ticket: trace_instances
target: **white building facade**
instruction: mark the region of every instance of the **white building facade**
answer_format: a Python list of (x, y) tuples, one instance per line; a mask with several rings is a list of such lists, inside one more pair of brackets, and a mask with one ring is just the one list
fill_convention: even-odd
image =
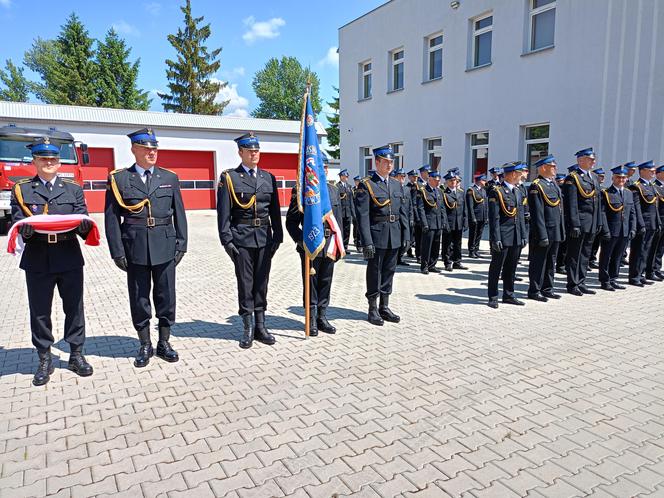
[(600, 167), (608, 168), (632, 160), (639, 162), (651, 159), (664, 164), (664, 0), (392, 0), (339, 29), (341, 166), (364, 175), (372, 165), (371, 148), (389, 143), (394, 145), (398, 165), (408, 170), (427, 164), (442, 170), (460, 166), (466, 184), (473, 174), (512, 160), (524, 160), (531, 164), (549, 152), (556, 156), (560, 171), (575, 162), (574, 151), (594, 146)]

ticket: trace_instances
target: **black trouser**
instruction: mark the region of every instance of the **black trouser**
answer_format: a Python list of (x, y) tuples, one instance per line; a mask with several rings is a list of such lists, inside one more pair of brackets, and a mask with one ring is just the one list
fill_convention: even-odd
[(657, 242), (654, 253), (655, 253), (653, 263), (653, 271), (662, 271), (662, 265), (664, 257), (664, 230), (659, 232)]
[(271, 259), (269, 247), (253, 248), (239, 246), (238, 249), (239, 253), (234, 260), (235, 270), (238, 289), (239, 315), (249, 315), (256, 311), (265, 311), (267, 307), (267, 295), (269, 275), (271, 266)]
[(619, 276), (621, 261), (626, 247), (629, 241), (628, 237), (622, 236), (617, 237), (611, 237), (610, 239), (601, 241), (601, 248), (599, 256), (599, 281), (602, 283), (615, 282)]
[(556, 268), (564, 268), (565, 266), (566, 257), (567, 249), (567, 240), (564, 240), (559, 244), (558, 253), (556, 260)]
[(353, 219), (353, 226), (352, 230), (354, 242), (356, 249), (359, 249), (360, 244), (358, 223), (356, 219)]
[(491, 251), (492, 258), (489, 266), (488, 285), (488, 296), (490, 300), (496, 300), (498, 297), (498, 285), (499, 279), (502, 273), (503, 285), (503, 299), (514, 296), (514, 289), (515, 275), (520, 245), (504, 247), (500, 252)]
[(351, 227), (352, 217), (342, 217), (342, 225), (343, 239), (344, 249), (347, 249), (349, 243), (351, 231)]
[(62, 301), (65, 317), (64, 340), (69, 343), (71, 352), (81, 351), (85, 340), (85, 324), (83, 294), (83, 283), (84, 279), (83, 266), (69, 271), (58, 273), (47, 273), (26, 271), (26, 280), (28, 296), (32, 337), (32, 343), (40, 353), (46, 352), (54, 342), (51, 315), (53, 295), (56, 285)]
[[(322, 309), (327, 309), (329, 302), (335, 261), (324, 255), (317, 257), (310, 261), (311, 268), (316, 272), (311, 276), (310, 287), (310, 305)], [(298, 251), (301, 261), (303, 285), (303, 302), (306, 302), (304, 291), (305, 266), (305, 253)]]
[(480, 242), (482, 238), (483, 231), (486, 224), (486, 221), (477, 221), (475, 222), (470, 222), (469, 226), (468, 245), (468, 251), (470, 255), (479, 251)]
[(566, 267), (567, 279), (567, 290), (577, 288), (581, 285), (585, 285), (587, 270), (593, 242), (595, 236), (594, 233), (581, 233), (580, 237), (576, 238), (569, 238), (567, 242)]
[(663, 231), (656, 231), (648, 253), (646, 259), (646, 263), (645, 270), (646, 276), (652, 276), (654, 272), (661, 269), (661, 255), (660, 258), (660, 262), (658, 267), (657, 260), (657, 253), (661, 244), (662, 235)]
[(367, 262), (366, 279), (367, 290), (366, 297), (371, 298), (377, 297), (379, 294), (386, 295), (390, 295), (392, 291), (393, 278), (396, 267), (398, 253), (399, 249), (380, 249), (376, 248), (374, 257)]
[(645, 234), (637, 234), (630, 244), (629, 263), (629, 277), (630, 281), (637, 281), (642, 279), (643, 275), (647, 268), (648, 255), (657, 233), (655, 230), (646, 230)]
[(441, 237), (441, 230), (431, 230), (422, 233), (421, 240), (422, 247), (420, 256), (421, 260), (420, 261), (421, 269), (429, 269), (435, 266), (439, 256), (440, 243)]
[(159, 326), (168, 327), (174, 324), (176, 304), (175, 262), (172, 260), (163, 264), (147, 266), (129, 263), (127, 271), (127, 279), (130, 308), (133, 325), (138, 332), (149, 326), (152, 315), (150, 296), (151, 289), (155, 308), (155, 315), (158, 319)]
[(460, 263), (462, 259), (462, 255), (461, 251), (462, 247), (462, 230), (451, 230), (453, 231), (443, 232), (441, 239), (442, 239), (442, 259), (446, 265), (453, 263)]
[(534, 295), (543, 292), (553, 292), (557, 255), (559, 246), (559, 242), (551, 242), (545, 247), (539, 247), (536, 241), (531, 241), (529, 252), (529, 266), (528, 270), (529, 278), (529, 284), (528, 295)]
[(421, 254), (422, 246), (422, 226), (420, 223), (416, 223), (414, 230), (414, 236), (415, 254), (416, 258), (420, 258)]
[(601, 237), (597, 236), (596, 236), (593, 242), (590, 258), (590, 261), (595, 262), (597, 261), (597, 257), (600, 246), (601, 241)]

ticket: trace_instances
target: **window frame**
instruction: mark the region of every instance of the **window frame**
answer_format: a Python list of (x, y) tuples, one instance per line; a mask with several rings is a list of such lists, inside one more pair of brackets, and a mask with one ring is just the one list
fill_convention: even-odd
[[(364, 61), (359, 63), (359, 72), (360, 76), (359, 87), (359, 101), (372, 99), (373, 89), (373, 66), (372, 59), (368, 59)], [(368, 89), (368, 96), (365, 92), (365, 82), (367, 78), (369, 82)], [(368, 64), (370, 67), (367, 71), (366, 67)]]
[[(390, 60), (389, 69), (389, 88), (388, 93), (400, 91), (405, 88), (405, 49), (403, 46), (398, 48), (394, 49), (389, 52), (389, 62)], [(398, 65), (402, 66), (401, 72), (402, 78), (402, 86), (396, 89), (395, 82), (395, 70)], [(395, 60), (395, 56), (400, 53), (402, 54), (401, 58)]]
[[(492, 64), (493, 52), (492, 47), (493, 49), (493, 11), (491, 11), (471, 19), (471, 46), (470, 69), (473, 69), (488, 66)], [(487, 33), (491, 31), (491, 41), (489, 61), (481, 64), (477, 63), (476, 58), (477, 41), (479, 36)], [(477, 29), (476, 24), (481, 21), (490, 17), (491, 17), (491, 23), (489, 26)]]
[[(443, 78), (443, 52), (444, 36), (442, 31), (426, 36), (425, 43), (425, 82), (435, 81)], [(440, 76), (434, 77), (431, 76), (432, 72), (432, 67), (431, 60), (432, 54), (437, 51), (441, 52), (440, 61)], [(432, 47), (431, 42), (440, 36), (441, 39), (440, 43)]]
[(389, 145), (391, 145), (394, 155), (394, 165), (393, 169), (396, 170), (403, 166), (403, 157), (404, 153), (403, 148), (403, 142), (393, 142)]
[[(524, 125), (522, 126), (523, 132), (523, 145), (524, 160), (528, 165), (529, 169), (528, 182), (530, 182), (537, 177), (537, 171), (532, 166), (534, 165), (530, 163), (531, 157), (529, 153), (529, 146), (538, 144), (547, 143), (547, 153), (550, 153), (550, 147), (551, 127), (550, 122), (543, 122), (539, 123)], [(548, 126), (548, 133), (546, 138), (528, 139), (528, 130), (542, 126)]]
[[(424, 156), (425, 164), (429, 164), (432, 170), (439, 171), (442, 160), (442, 137), (439, 136), (435, 137), (429, 137), (424, 139)], [(431, 147), (431, 141), (440, 141), (439, 145)], [(438, 159), (437, 163), (434, 168), (434, 162), (432, 159)]]
[[(486, 157), (486, 171), (483, 171), (482, 174), (488, 174), (489, 165), (490, 143), (490, 131), (488, 130), (481, 131), (471, 132), (467, 134), (468, 138), (470, 161), (471, 177), (478, 173), (475, 169), (476, 165), (474, 163), (475, 159), (474, 158), (473, 152), (481, 148), (487, 148)], [(473, 138), (482, 134), (486, 134), (486, 144), (473, 145)]]
[[(363, 177), (367, 176), (370, 170), (373, 169), (373, 162), (374, 158), (371, 146), (360, 146), (360, 161), (361, 167), (364, 171), (360, 171), (360, 176)], [(370, 166), (367, 166), (367, 159)]]
[(553, 1), (540, 7), (534, 7), (536, 0), (528, 0), (529, 13), (528, 22), (528, 30), (527, 53), (549, 49), (555, 46), (555, 11), (554, 14), (554, 33), (552, 43), (542, 47), (534, 48), (534, 37), (535, 31), (534, 27), (535, 17), (550, 10), (556, 10), (557, 4), (557, 0), (553, 0)]

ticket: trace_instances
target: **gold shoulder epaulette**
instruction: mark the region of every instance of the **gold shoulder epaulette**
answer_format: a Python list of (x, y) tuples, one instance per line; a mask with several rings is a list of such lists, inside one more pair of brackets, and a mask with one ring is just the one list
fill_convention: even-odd
[(120, 172), (125, 171), (128, 169), (126, 168), (119, 168), (114, 170), (109, 173), (110, 175), (114, 175)]

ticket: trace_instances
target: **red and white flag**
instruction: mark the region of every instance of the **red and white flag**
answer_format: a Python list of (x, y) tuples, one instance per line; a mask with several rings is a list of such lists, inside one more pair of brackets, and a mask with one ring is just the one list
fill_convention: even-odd
[(25, 242), (18, 231), (21, 225), (25, 224), (29, 224), (33, 226), (36, 233), (49, 234), (57, 234), (71, 231), (78, 227), (82, 220), (88, 220), (92, 223), (92, 227), (85, 240), (85, 245), (96, 246), (100, 246), (100, 233), (96, 222), (90, 217), (86, 215), (76, 214), (69, 215), (36, 215), (25, 218), (15, 223), (10, 230), (7, 248), (7, 252), (20, 257), (24, 249)]

